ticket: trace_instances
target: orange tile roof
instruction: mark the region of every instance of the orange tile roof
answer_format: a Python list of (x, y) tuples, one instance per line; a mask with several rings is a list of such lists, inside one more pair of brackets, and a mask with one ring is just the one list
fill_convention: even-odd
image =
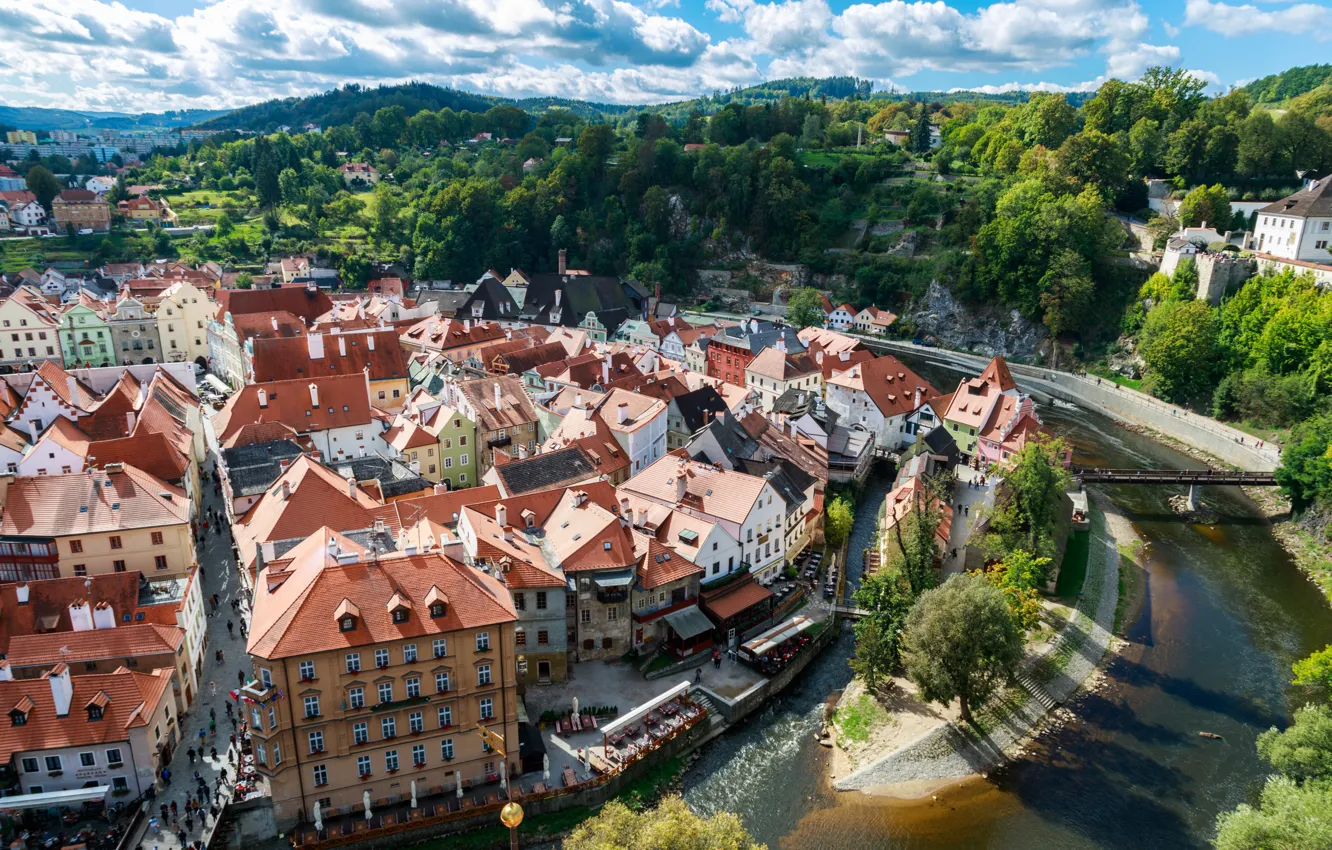
[(298, 442), (308, 442), (308, 438), (303, 438), (292, 428), (280, 422), (259, 422), (246, 424), (233, 431), (229, 437), (222, 439), (221, 444), (223, 448), (260, 444), (281, 440), (290, 440)]
[(402, 525), (414, 524), (424, 519), (443, 525), (452, 525), (460, 515), (464, 506), (475, 504), (498, 498), (500, 494), (499, 487), (492, 485), (487, 485), (467, 489), (398, 500), (393, 503), (401, 519)]
[(310, 356), (310, 338), (256, 339), (254, 345), (254, 382), (262, 382), (303, 379), (357, 373), (369, 368), (370, 381), (404, 379), (408, 376), (406, 356), (395, 330), (387, 329), (367, 332), (328, 334), (322, 336), (322, 356), (316, 359)]
[[(458, 383), (458, 389), (467, 400), (477, 416), (473, 417), (481, 431), (490, 431), (536, 422), (537, 416), (534, 406), (519, 377), (512, 375), (479, 378)], [(497, 408), (495, 400), (495, 387), (499, 388), (501, 403)]]
[(506, 338), (504, 331), (498, 324), (474, 323), (466, 320), (442, 319), (436, 316), (430, 316), (420, 320), (406, 329), (400, 336), (404, 343), (418, 345), (427, 350), (444, 352), (494, 340)]
[(16, 478), (10, 485), (0, 524), (0, 534), (55, 537), (174, 525), (189, 522), (190, 505), (184, 491), (130, 465), (124, 465), (121, 469), (95, 470), (89, 472)]
[(895, 357), (889, 355), (863, 361), (834, 376), (828, 383), (850, 389), (864, 392), (885, 417), (901, 416), (915, 411), (920, 405), (939, 396), (939, 391)]
[[(148, 725), (163, 699), (168, 699), (174, 670), (164, 668), (150, 673), (133, 672), (122, 668), (112, 673), (71, 677), (72, 697), (67, 715), (58, 718), (50, 684), (46, 678), (0, 681), (0, 706), (28, 705), (27, 721), (24, 725), (0, 724), (0, 761), (8, 762), (15, 753), (127, 741), (129, 729)], [(90, 722), (84, 708), (100, 694), (105, 694), (102, 721)], [(67, 665), (57, 666), (67, 672)]]
[(987, 365), (980, 377), (981, 380), (997, 385), (1001, 391), (1008, 391), (1018, 389), (1005, 360), (1002, 356), (995, 356)]
[[(340, 564), (321, 546), (286, 567), (287, 578), (272, 590), (266, 581), (259, 582), (247, 652), (260, 658), (275, 659), (387, 642), (406, 638), (445, 634), (456, 631), (514, 622), (517, 617), (507, 590), (492, 577), (438, 553), (383, 556), (371, 561)], [(406, 623), (393, 623), (388, 604), (395, 594), (411, 603)], [(349, 609), (359, 611), (357, 626), (353, 631), (341, 631), (334, 620), (336, 611)], [(433, 592), (447, 599), (445, 616), (432, 619), (425, 599)]]
[(7, 660), (16, 668), (54, 664), (63, 661), (69, 663), (165, 654), (174, 654), (184, 641), (183, 628), (148, 623), (120, 625), (106, 629), (18, 635), (12, 638), (9, 644)]
[[(134, 622), (149, 622), (172, 627), (176, 622), (176, 612), (185, 606), (183, 597), (174, 603), (139, 607), (141, 573), (135, 570), (122, 573), (51, 579), (22, 583), (17, 582), (0, 585), (0, 655), (7, 653), (10, 641), (18, 636), (46, 633), (67, 633), (73, 630), (68, 610), (71, 604), (82, 601), (109, 605), (119, 625), (127, 615)], [(19, 587), (27, 587), (27, 603), (19, 603)]]
[[(364, 374), (360, 372), (348, 375), (271, 382), (243, 387), (229, 399), (222, 411), (213, 417), (213, 424), (219, 439), (225, 441), (244, 425), (260, 422), (281, 422), (299, 433), (304, 433), (358, 425), (369, 425), (372, 420), (368, 387)], [(312, 405), (310, 384), (315, 384), (319, 405)], [(261, 406), (261, 395), (267, 401)]]
[(774, 596), (772, 592), (751, 578), (745, 578), (716, 592), (703, 594), (702, 607), (717, 620), (724, 621)]
[(88, 447), (89, 463), (101, 466), (111, 463), (123, 463), (130, 464), (164, 481), (174, 481), (182, 478), (190, 465), (190, 455), (182, 452), (162, 433), (144, 432), (134, 436), (96, 442)]
[[(622, 489), (648, 497), (668, 505), (686, 504), (701, 514), (740, 523), (748, 516), (767, 482), (761, 478), (668, 454), (652, 464), (621, 485)], [(684, 502), (677, 501), (676, 481), (681, 475), (686, 479), (686, 494)]]
[(659, 542), (656, 538), (635, 530), (632, 533), (636, 553), (639, 557), (637, 568), (637, 579), (644, 589), (650, 590), (685, 578), (691, 575), (702, 575), (703, 569), (681, 553)]
[(82, 411), (91, 411), (97, 404), (97, 395), (83, 383), (52, 360), (44, 360), (36, 370), (36, 377), (42, 380), (60, 400)]
[(227, 312), (233, 313), (233, 320), (244, 314), (262, 314), (266, 315), (287, 312), (302, 319), (308, 324), (332, 308), (332, 299), (322, 291), (312, 291), (305, 286), (275, 289), (224, 289), (217, 292), (218, 306), (217, 319), (222, 322)]
[(745, 367), (747, 372), (780, 381), (788, 381), (821, 371), (820, 366), (806, 353), (788, 354), (775, 347), (767, 347)]
[(300, 338), (304, 345), (303, 337), (306, 332), (306, 326), (300, 317), (286, 311), (278, 311), (273, 313), (257, 314), (244, 314), (233, 317), (233, 325), (240, 345), (252, 339), (257, 343), (265, 339), (281, 339)]

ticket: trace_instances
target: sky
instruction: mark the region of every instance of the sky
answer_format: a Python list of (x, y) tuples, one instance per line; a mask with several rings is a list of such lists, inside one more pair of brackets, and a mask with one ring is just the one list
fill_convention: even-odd
[(311, 94), (352, 82), (370, 85), (420, 80), (481, 93), (515, 97), (550, 95), (622, 104), (661, 103), (784, 77), (847, 75), (873, 80), (876, 90), (1090, 90), (1108, 78), (1134, 79), (1152, 64), (1172, 65), (1195, 72), (1217, 91), (1293, 66), (1328, 61), (1332, 54), (1331, 0), (1010, 0), (1006, 2), (883, 0), (401, 0), (25, 0), (0, 4), (0, 26), (7, 48), (0, 52), (0, 104), (138, 112), (186, 108), (227, 109), (272, 98)]

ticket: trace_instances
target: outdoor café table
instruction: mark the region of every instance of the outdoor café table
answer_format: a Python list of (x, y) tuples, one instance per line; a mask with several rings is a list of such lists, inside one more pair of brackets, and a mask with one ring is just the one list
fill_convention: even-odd
[(534, 793), (544, 793), (547, 789), (546, 785), (542, 782), (538, 782), (534, 784), (532, 791)]
[(662, 708), (663, 713), (668, 716), (673, 715), (679, 710), (679, 704), (673, 701), (665, 704)]
[(571, 786), (577, 783), (576, 775), (572, 769), (572, 768), (566, 765), (562, 774), (562, 778), (565, 786)]

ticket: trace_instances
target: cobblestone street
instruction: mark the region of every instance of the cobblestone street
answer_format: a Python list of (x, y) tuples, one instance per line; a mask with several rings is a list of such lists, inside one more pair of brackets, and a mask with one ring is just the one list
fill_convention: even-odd
[[(169, 764), (170, 782), (157, 781), (158, 798), (148, 804), (148, 816), (140, 827), (137, 841), (128, 845), (146, 850), (180, 850), (183, 830), (185, 847), (196, 841), (206, 842), (216, 823), (206, 812), (215, 800), (219, 810), (232, 791), (237, 773), (238, 752), (232, 741), (244, 710), (227, 695), (253, 672), (241, 630), (243, 620), (248, 628), (248, 610), (235, 569), (229, 533), (220, 533), (215, 523), (210, 522), (205, 544), (197, 551), (202, 571), (202, 592), (208, 617), (206, 625), (206, 640), (199, 669), (199, 698), (180, 719), (181, 733)], [(224, 517), (223, 499), (213, 493), (214, 480), (203, 482), (204, 497), (198, 524), (201, 529), (210, 507)], [(190, 796), (199, 801), (196, 773), (208, 784), (203, 816), (187, 818), (185, 805)], [(164, 821), (160, 808), (175, 803), (178, 814)], [(210, 454), (204, 468), (213, 473), (214, 455)], [(230, 782), (222, 783), (218, 794), (220, 776), (225, 769)], [(219, 597), (215, 613), (210, 601), (214, 593)], [(232, 702), (231, 720), (227, 712), (227, 702)], [(218, 649), (224, 654), (221, 662), (215, 658)]]

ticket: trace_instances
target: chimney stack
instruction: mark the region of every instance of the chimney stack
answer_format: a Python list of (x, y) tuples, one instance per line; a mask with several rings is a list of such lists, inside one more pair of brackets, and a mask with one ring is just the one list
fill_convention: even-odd
[(349, 498), (355, 498), (356, 486), (356, 481), (353, 475), (348, 475), (346, 479), (347, 489), (347, 494)]
[(620, 403), (618, 406), (618, 414), (617, 418), (618, 424), (623, 425), (627, 423), (629, 417), (628, 414), (628, 403)]
[(127, 429), (127, 435), (130, 434), (134, 431), (136, 423), (136, 414), (132, 411), (126, 411)]
[[(558, 253), (558, 273), (565, 276), (567, 268), (567, 249), (561, 248)], [(558, 290), (556, 304), (558, 305)]]
[(26, 583), (18, 585), (15, 589), (17, 602), (21, 605), (26, 605), (29, 601), (30, 588)]
[(521, 460), (526, 459), (527, 456), (526, 451), (526, 445), (519, 443), (518, 448), (518, 458)]
[(497, 410), (501, 407), (502, 403), (501, 399), (502, 395), (500, 385), (497, 380), (493, 387), (494, 403)]
[(508, 525), (507, 518), (507, 507), (501, 503), (496, 505), (495, 511), (496, 523), (502, 527), (506, 527)]
[(324, 355), (323, 338), (323, 334), (319, 332), (310, 332), (307, 336), (307, 342), (309, 355), (310, 359), (315, 360), (322, 359)]
[(921, 406), (922, 396), (922, 389), (918, 386), (915, 390), (914, 398), (913, 409), (917, 409)]
[(340, 356), (345, 357), (346, 355), (346, 341), (345, 337), (340, 335), (338, 339), (339, 353)]
[(675, 503), (683, 501), (687, 492), (687, 482), (684, 471), (682, 468), (677, 476), (669, 480), (667, 485), (673, 485), (674, 489)]
[(318, 408), (319, 404), (318, 389), (316, 384), (312, 382), (309, 385), (309, 391), (312, 408)]
[(271, 321), (272, 327), (275, 333), (279, 331), (279, 324), (276, 316), (272, 316)]
[(49, 680), (55, 709), (57, 717), (63, 717), (68, 715), (72, 698), (72, 683), (67, 663), (61, 662), (46, 674)]
[(257, 392), (257, 396), (258, 404), (261, 409), (268, 407), (268, 395), (265, 389), (261, 388)]
[(375, 338), (373, 333), (367, 335), (367, 346), (369, 351), (375, 351)]
[(92, 613), (87, 601), (81, 599), (69, 604), (68, 611), (72, 630), (77, 632), (94, 630)]
[(287, 480), (283, 480), (281, 488), (281, 497), (283, 501), (287, 501), (290, 497), (291, 491), (290, 482)]
[(29, 420), (28, 425), (30, 439), (30, 443), (35, 444), (39, 438), (39, 434), (36, 422), (35, 420)]
[(67, 377), (67, 390), (71, 400), (78, 398), (78, 383), (76, 378), (72, 375)]
[(557, 289), (554, 294), (555, 302), (555, 307), (558, 308), (560, 307), (562, 295), (562, 289)]

